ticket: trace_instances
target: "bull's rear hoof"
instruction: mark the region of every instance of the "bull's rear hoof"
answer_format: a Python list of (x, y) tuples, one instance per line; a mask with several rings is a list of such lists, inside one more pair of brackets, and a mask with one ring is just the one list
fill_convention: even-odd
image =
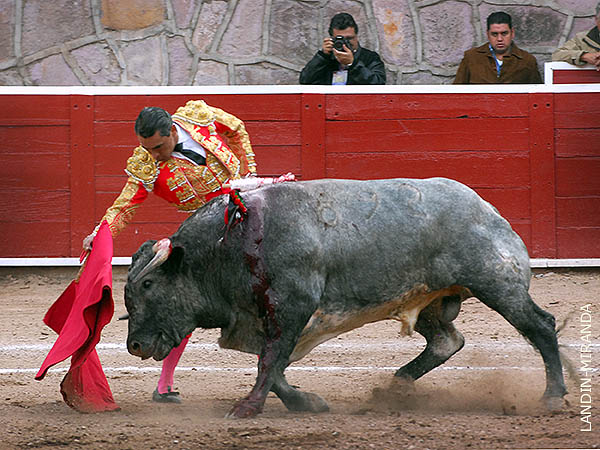
[(564, 410), (567, 405), (567, 400), (562, 397), (555, 397), (545, 396), (541, 399), (547, 411), (551, 413), (558, 413)]
[(256, 406), (246, 399), (245, 399), (238, 402), (225, 416), (225, 418), (232, 419), (250, 418), (256, 416), (262, 412), (262, 408)]
[(298, 412), (307, 412), (320, 413), (329, 411), (329, 407), (325, 400), (316, 394), (303, 392), (301, 397), (295, 398), (291, 401), (286, 399), (284, 403), (288, 409), (288, 410)]

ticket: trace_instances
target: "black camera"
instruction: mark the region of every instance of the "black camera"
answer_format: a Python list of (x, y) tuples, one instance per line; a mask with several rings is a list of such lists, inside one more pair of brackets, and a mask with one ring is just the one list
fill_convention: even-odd
[(346, 37), (342, 36), (336, 36), (333, 40), (333, 45), (336, 50), (340, 51), (344, 51), (343, 45), (344, 47), (344, 44), (347, 48), (351, 50), (352, 48), (349, 41)]

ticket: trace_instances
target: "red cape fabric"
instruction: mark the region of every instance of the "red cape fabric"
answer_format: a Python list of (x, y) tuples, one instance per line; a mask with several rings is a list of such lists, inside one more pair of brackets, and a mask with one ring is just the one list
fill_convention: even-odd
[(114, 400), (95, 348), (100, 339), (103, 327), (110, 322), (114, 312), (114, 304), (112, 296), (112, 265), (113, 247), (112, 238), (107, 224), (104, 220), (93, 242), (93, 247), (79, 280), (73, 281), (50, 308), (44, 318), (44, 323), (60, 335), (49, 352), (35, 378), (39, 380), (43, 379), (49, 368), (71, 356), (71, 364), (69, 370), (61, 383), (61, 391), (64, 401), (71, 407), (82, 412), (97, 412), (117, 410), (119, 407)]

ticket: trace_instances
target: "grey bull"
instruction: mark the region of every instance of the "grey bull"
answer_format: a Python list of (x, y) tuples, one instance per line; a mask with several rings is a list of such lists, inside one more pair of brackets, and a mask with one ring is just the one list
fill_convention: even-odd
[(128, 350), (134, 355), (161, 360), (195, 328), (221, 328), (220, 346), (259, 355), (256, 384), (248, 395), (234, 405), (228, 416), (251, 417), (262, 411), (267, 394), (272, 390), (290, 410), (320, 412), (328, 410), (328, 404), (316, 394), (301, 391), (288, 384), (283, 371), (293, 362), (302, 358), (320, 343), (365, 324), (390, 319), (398, 321), (402, 332), (409, 335), (414, 329), (428, 341), (422, 353), (394, 373), (398, 377), (414, 381), (444, 362), (464, 346), (464, 338), (453, 324), (463, 300), (473, 296), (503, 316), (542, 354), (546, 372), (545, 401), (559, 405), (566, 393), (553, 316), (536, 305), (528, 293), (530, 278), (529, 256), (523, 242), (497, 210), (468, 187), (446, 178), (423, 179), (392, 179), (367, 181), (345, 180), (320, 180), (278, 184), (241, 194), (249, 213), (243, 222), (225, 231), (223, 218), (227, 202), (223, 197), (212, 200), (186, 220), (170, 239), (145, 242), (133, 256), (125, 291), (125, 301), (129, 315)]

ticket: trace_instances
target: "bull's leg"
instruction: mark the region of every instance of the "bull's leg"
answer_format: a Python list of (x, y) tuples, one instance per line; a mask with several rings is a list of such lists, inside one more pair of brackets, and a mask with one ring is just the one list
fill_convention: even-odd
[(458, 295), (436, 300), (422, 310), (416, 323), (415, 330), (425, 337), (427, 343), (425, 349), (413, 360), (396, 371), (395, 376), (410, 381), (414, 381), (443, 363), (464, 346), (464, 339), (461, 333), (451, 324), (459, 312), (461, 299)]
[(281, 298), (274, 289), (269, 288), (265, 293), (265, 297), (269, 302), (264, 318), (265, 344), (259, 356), (258, 373), (255, 385), (249, 395), (235, 404), (227, 417), (245, 418), (255, 416), (262, 411), (268, 393), (271, 389), (282, 399), (288, 408), (298, 410), (322, 411), (324, 403), (312, 394), (305, 394), (295, 390), (289, 386), (283, 377), (283, 373), (289, 362), (289, 358), (296, 344), (301, 332), (315, 308), (314, 303), (308, 296), (297, 295), (294, 300), (286, 301), (276, 301)]
[(275, 381), (271, 390), (279, 397), (287, 408), (291, 411), (306, 411), (318, 413), (329, 411), (329, 407), (325, 400), (316, 394), (312, 393), (303, 392), (289, 385), (283, 373), (278, 373), (276, 377)]
[(473, 290), (473, 294), (488, 306), (498, 312), (522, 334), (540, 353), (545, 364), (546, 380), (546, 388), (543, 396), (548, 406), (554, 408), (557, 404), (557, 398), (562, 406), (562, 398), (567, 392), (564, 381), (555, 327), (555, 319), (551, 314), (543, 310), (533, 302), (526, 289), (519, 286), (504, 289), (491, 287), (483, 291)]
[[(235, 404), (226, 417), (233, 418), (246, 418), (255, 416), (262, 412), (266, 398), (276, 380), (276, 373), (282, 373), (287, 365), (288, 358), (294, 346), (288, 343), (289, 339), (282, 339), (281, 333), (272, 334), (268, 330), (266, 342), (259, 356), (258, 367), (258, 372), (255, 385), (249, 394), (244, 398)], [(264, 322), (272, 322), (270, 325), (266, 325), (267, 330), (272, 328), (280, 326), (277, 322), (268, 318)]]

